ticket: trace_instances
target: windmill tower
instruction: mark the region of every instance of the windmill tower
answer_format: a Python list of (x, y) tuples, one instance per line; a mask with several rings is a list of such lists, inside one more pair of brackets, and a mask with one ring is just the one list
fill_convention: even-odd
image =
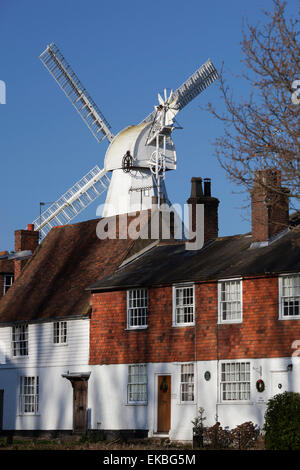
[(129, 126), (122, 130), (115, 136), (111, 131), (110, 125), (56, 45), (52, 42), (40, 56), (40, 59), (75, 108), (98, 142), (106, 138), (110, 141), (104, 160), (104, 168), (100, 169), (98, 165), (91, 170), (46, 210), (33, 222), (35, 230), (39, 230), (42, 238), (50, 231), (53, 226), (67, 224), (97, 198), (107, 190), (107, 194), (103, 213), (104, 217), (126, 213), (130, 213), (151, 208), (153, 196), (157, 197), (158, 203), (162, 199), (168, 201), (164, 180), (167, 172), (176, 169), (176, 151), (171, 135), (175, 127), (175, 115), (199, 94), (207, 88), (218, 76), (217, 71), (209, 59), (185, 82), (173, 93), (168, 96), (165, 90), (164, 97), (158, 95), (158, 103), (153, 112), (137, 125)]

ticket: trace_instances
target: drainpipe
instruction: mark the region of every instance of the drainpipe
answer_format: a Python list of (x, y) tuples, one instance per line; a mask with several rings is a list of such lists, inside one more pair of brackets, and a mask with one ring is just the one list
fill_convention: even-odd
[(218, 339), (219, 341), (218, 334), (218, 326), (219, 328), (218, 319), (220, 318), (217, 318), (216, 333), (216, 351), (217, 369), (217, 391), (216, 410), (216, 414), (215, 419), (217, 423), (219, 421), (218, 410), (218, 404), (220, 396), (220, 392), (219, 375), (219, 356)]

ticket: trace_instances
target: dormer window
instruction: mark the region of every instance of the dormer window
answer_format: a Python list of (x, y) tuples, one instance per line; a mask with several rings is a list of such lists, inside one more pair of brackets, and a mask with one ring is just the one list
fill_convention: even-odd
[(12, 274), (4, 274), (3, 279), (3, 294), (4, 296), (7, 292), (9, 288), (10, 288), (14, 281), (14, 275)]

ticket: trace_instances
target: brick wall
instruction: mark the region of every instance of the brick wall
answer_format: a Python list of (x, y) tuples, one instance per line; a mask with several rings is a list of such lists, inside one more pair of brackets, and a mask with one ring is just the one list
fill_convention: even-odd
[(196, 301), (196, 326), (182, 327), (172, 327), (172, 287), (149, 288), (149, 311), (148, 328), (144, 330), (126, 330), (126, 291), (99, 293), (93, 294), (92, 299), (93, 307), (91, 321), (90, 364), (106, 364), (148, 362), (181, 362), (199, 360), (230, 359), (268, 357), (289, 357), (293, 352), (291, 345), (293, 341), (300, 338), (300, 320), (278, 320), (278, 278), (243, 279), (243, 322), (238, 324), (217, 324), (218, 315), (217, 306), (217, 283), (205, 283), (196, 285), (195, 291)]

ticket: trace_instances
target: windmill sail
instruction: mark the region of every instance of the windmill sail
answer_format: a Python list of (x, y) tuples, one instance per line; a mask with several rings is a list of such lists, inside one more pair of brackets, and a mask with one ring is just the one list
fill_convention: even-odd
[(33, 222), (35, 230), (40, 232), (42, 238), (45, 237), (52, 227), (59, 225), (67, 224), (105, 191), (107, 190), (110, 181), (105, 170), (101, 170), (97, 165), (91, 171), (80, 180), (46, 210)]
[[(176, 99), (176, 103), (174, 107), (174, 111), (178, 112), (182, 109), (191, 101), (208, 87), (212, 83), (218, 78), (218, 74), (216, 69), (209, 58), (200, 68), (173, 93), (173, 99)], [(149, 122), (154, 120), (156, 115), (156, 109), (142, 121), (143, 122)]]
[(104, 116), (78, 78), (56, 45), (53, 42), (50, 46), (49, 44), (46, 49), (39, 57), (41, 61), (48, 70), (82, 118), (98, 142), (100, 142), (106, 137), (111, 142), (114, 137), (110, 130), (110, 126)]

